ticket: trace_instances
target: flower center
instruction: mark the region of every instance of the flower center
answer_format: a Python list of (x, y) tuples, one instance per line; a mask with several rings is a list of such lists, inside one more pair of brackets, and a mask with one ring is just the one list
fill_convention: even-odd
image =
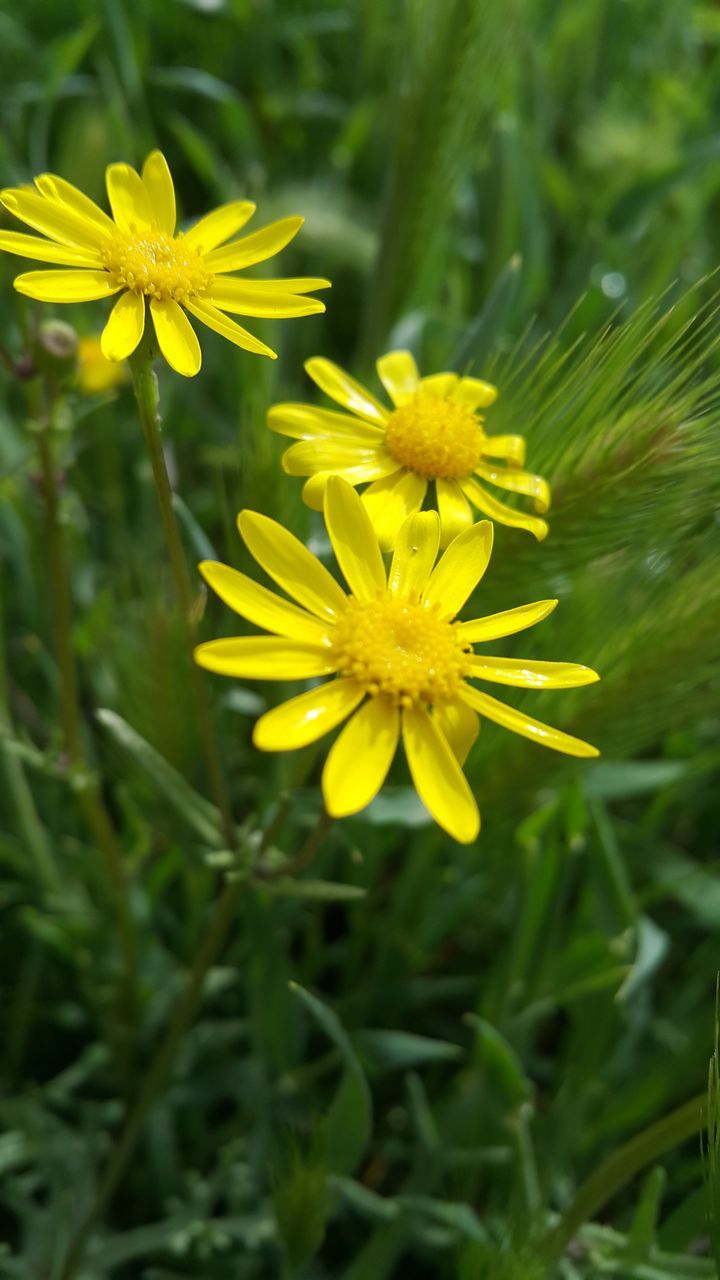
[(447, 703), (456, 697), (461, 683), (468, 670), (467, 656), (471, 649), (462, 643), (456, 624), (439, 619), (433, 609), (399, 600), (388, 594), (378, 596), (371, 602), (359, 602), (352, 597), (337, 623), (333, 639), (333, 650), (339, 672), (356, 680), (372, 696), (385, 695), (401, 706)]
[(118, 286), (164, 301), (171, 300), (181, 303), (206, 289), (212, 277), (205, 269), (201, 258), (197, 252), (187, 245), (183, 237), (173, 238), (158, 230), (137, 230), (122, 233), (113, 238), (102, 253), (104, 266)]
[(449, 397), (427, 395), (420, 392), (392, 412), (386, 426), (385, 445), (390, 454), (402, 465), (428, 478), (462, 477), (472, 474), (482, 455), (484, 436), (478, 417), (463, 404)]

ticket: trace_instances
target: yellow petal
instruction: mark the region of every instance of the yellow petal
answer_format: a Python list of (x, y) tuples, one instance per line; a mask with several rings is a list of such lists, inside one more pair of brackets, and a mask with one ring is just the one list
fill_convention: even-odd
[(597, 681), (601, 678), (595, 671), (583, 665), (563, 662), (554, 662), (498, 657), (482, 654), (469, 658), (470, 678), (487, 680), (497, 683), (519, 687), (540, 688), (571, 688), (583, 686)]
[(108, 197), (115, 222), (122, 231), (140, 230), (150, 228), (154, 223), (153, 212), (148, 193), (138, 173), (129, 164), (117, 163), (106, 167), (106, 182)]
[(273, 636), (245, 636), (215, 640), (199, 645), (194, 651), (195, 661), (201, 666), (216, 673), (243, 679), (285, 680), (307, 678), (329, 674), (336, 670), (335, 664), (327, 647)]
[(143, 335), (145, 323), (145, 301), (143, 295), (137, 295), (130, 291), (125, 291), (119, 298), (114, 306), (101, 336), (101, 350), (106, 359), (117, 362), (127, 359), (135, 350)]
[(144, 163), (142, 171), (142, 177), (156, 225), (168, 236), (174, 236), (176, 221), (176, 201), (173, 180), (166, 159), (160, 151), (156, 150), (149, 154)]
[(380, 444), (383, 440), (383, 431), (379, 428), (350, 415), (299, 403), (281, 403), (272, 407), (268, 414), (268, 426), (279, 434), (298, 439), (311, 439), (319, 437), (356, 441), (366, 447)]
[(290, 595), (318, 617), (333, 620), (346, 609), (346, 595), (331, 574), (300, 541), (279, 523), (257, 512), (245, 510), (238, 517), (238, 528), (245, 544), (253, 557), (269, 575)]
[(433, 709), (433, 715), (438, 726), (446, 739), (458, 762), (462, 766), (479, 734), (480, 724), (478, 715), (465, 703), (459, 701), (445, 706), (438, 706)]
[(386, 589), (386, 574), (379, 546), (367, 513), (359, 496), (348, 483), (336, 476), (331, 476), (325, 489), (324, 512), (325, 524), (339, 565), (353, 595), (359, 600), (373, 600), (378, 592)]
[(440, 544), (444, 549), (460, 533), (471, 526), (473, 522), (473, 515), (471, 507), (455, 479), (437, 478), (435, 483), (440, 522)]
[(305, 362), (305, 369), (314, 382), (329, 396), (344, 407), (356, 413), (361, 417), (381, 426), (388, 420), (388, 412), (370, 392), (331, 361), (321, 357), (314, 357)]
[(62, 265), (101, 269), (102, 261), (100, 254), (91, 248), (80, 249), (58, 244), (42, 238), (8, 231), (0, 231), (0, 250), (31, 259)]
[(256, 205), (250, 201), (233, 201), (222, 206), (201, 218), (197, 223), (186, 232), (184, 237), (186, 244), (201, 254), (206, 255), (231, 237), (247, 223), (255, 211)]
[(487, 521), (481, 521), (457, 536), (444, 553), (432, 573), (422, 598), (426, 605), (435, 605), (441, 618), (451, 618), (457, 614), (482, 578), (489, 562), (493, 544), (493, 525)]
[(549, 615), (556, 607), (558, 603), (557, 599), (550, 599), (536, 602), (458, 624), (460, 633), (464, 641), (471, 643), (488, 641), (514, 634), (534, 625)]
[(536, 511), (544, 513), (549, 509), (551, 498), (549, 485), (542, 477), (520, 470), (492, 467), (494, 466), (479, 464), (475, 469), (476, 474), (486, 481), (506, 490), (531, 497)]
[(456, 387), (459, 380), (457, 373), (451, 372), (446, 372), (428, 376), (421, 379), (420, 388), (425, 394), (443, 397), (451, 395)]
[(45, 198), (32, 189), (8, 189), (0, 193), (0, 202), (15, 216), (30, 226), (57, 241), (82, 249), (99, 249), (107, 238), (94, 222), (65, 205)]
[(398, 533), (388, 579), (389, 590), (394, 594), (414, 603), (418, 601), (433, 568), (439, 545), (439, 517), (435, 511), (425, 511), (410, 516), (402, 525)]
[(243, 574), (219, 562), (205, 561), (200, 563), (199, 569), (207, 583), (228, 606), (252, 623), (278, 635), (319, 645), (329, 645), (331, 628), (324, 622), (282, 598)]
[(407, 402), (419, 389), (419, 375), (416, 363), (411, 353), (404, 350), (389, 352), (378, 360), (376, 366), (378, 374), (394, 405), (399, 406)]
[(548, 535), (548, 525), (544, 520), (513, 509), (493, 497), (474, 478), (467, 478), (460, 481), (462, 489), (473, 505), (484, 514), (497, 522), (506, 526), (524, 529), (532, 533), (540, 542)]
[(152, 299), (150, 306), (155, 331), (161, 352), (167, 362), (174, 371), (186, 377), (196, 376), (201, 366), (201, 349), (196, 335), (181, 306), (173, 300), (162, 301)]
[(328, 470), (336, 473), (344, 468), (369, 463), (382, 468), (397, 470), (397, 463), (380, 449), (346, 441), (337, 441), (330, 439), (300, 441), (288, 448), (283, 455), (282, 462), (284, 469), (288, 475), (307, 476), (319, 470)]
[(388, 551), (392, 549), (403, 521), (420, 510), (427, 490), (427, 482), (425, 478), (409, 470), (397, 470), (397, 461), (388, 456), (388, 474), (372, 483), (362, 496), (362, 500), (382, 549)]
[(547, 747), (572, 756), (584, 758), (595, 757), (600, 754), (596, 748), (585, 742), (532, 718), (521, 711), (507, 705), (487, 694), (464, 684), (461, 696), (463, 700), (481, 715), (520, 735)]
[(483, 456), (488, 458), (504, 460), (508, 463), (522, 467), (525, 461), (526, 451), (526, 442), (523, 436), (509, 434), (487, 437), (483, 443)]
[(352, 466), (348, 466), (336, 469), (316, 472), (306, 481), (302, 491), (303, 500), (312, 510), (323, 511), (326, 486), (331, 476), (336, 475), (350, 484), (355, 486), (379, 479), (384, 475), (387, 469), (387, 464), (376, 461), (368, 461)]
[(267, 751), (284, 751), (303, 747), (317, 740), (336, 727), (355, 709), (365, 696), (364, 691), (351, 679), (337, 678), (304, 693), (267, 712), (257, 721), (253, 733), (253, 744), (260, 749)]
[(280, 252), (295, 236), (304, 222), (304, 218), (295, 216), (279, 220), (256, 232), (205, 254), (204, 261), (208, 269), (215, 273), (229, 272), (239, 270), (266, 260)]
[(404, 709), (402, 731), (408, 763), (415, 787), (423, 803), (437, 823), (455, 839), (462, 843), (468, 843), (476, 838), (481, 824), (476, 802), (455, 755), (441, 731), (427, 712), (414, 708)]
[(248, 282), (230, 277), (220, 276), (213, 281), (208, 294), (208, 299), (213, 305), (226, 312), (254, 317), (266, 317), (285, 318), (300, 317), (325, 311), (325, 303), (318, 299), (271, 290), (261, 291), (253, 287), (254, 282)]
[(345, 726), (330, 750), (322, 775), (322, 788), (326, 811), (333, 817), (339, 818), (355, 813), (364, 808), (373, 800), (384, 783), (396, 751), (399, 737), (400, 718), (398, 709), (387, 699), (376, 697), (366, 702)]
[(207, 301), (201, 301), (198, 297), (186, 300), (185, 306), (196, 318), (200, 320), (211, 329), (241, 348), (256, 354), (264, 355), (273, 359), (277, 358), (275, 352)]
[(92, 200), (72, 184), (55, 174), (43, 174), (34, 179), (35, 185), (42, 195), (72, 211), (85, 222), (90, 222), (103, 239), (116, 235), (117, 229), (111, 218)]
[(488, 407), (494, 403), (498, 395), (497, 388), (484, 381), (469, 377), (465, 377), (460, 379), (453, 393), (453, 397), (463, 403), (471, 410)]
[(113, 284), (109, 275), (105, 271), (83, 270), (58, 270), (54, 271), (37, 271), (24, 273), (16, 277), (13, 283), (17, 291), (38, 301), (64, 303), (91, 301), (111, 296), (119, 291), (120, 286)]

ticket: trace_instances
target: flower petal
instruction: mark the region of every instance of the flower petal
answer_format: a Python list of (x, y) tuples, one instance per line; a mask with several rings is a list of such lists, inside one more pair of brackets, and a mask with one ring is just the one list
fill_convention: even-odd
[(383, 440), (383, 433), (381, 429), (350, 415), (341, 414), (334, 411), (298, 403), (280, 403), (270, 409), (268, 415), (268, 427), (279, 434), (298, 439), (311, 439), (319, 437), (356, 441), (364, 446), (380, 444)]
[(0, 202), (17, 218), (55, 240), (82, 249), (98, 249), (108, 239), (92, 220), (79, 214), (67, 206), (45, 198), (29, 188), (3, 190), (0, 194)]
[(302, 491), (303, 500), (312, 510), (323, 511), (325, 490), (331, 476), (336, 475), (350, 484), (354, 486), (378, 479), (384, 476), (386, 472), (386, 464), (381, 462), (369, 461), (357, 465), (344, 467), (336, 470), (318, 471), (307, 480)]
[(459, 701), (443, 706), (433, 707), (433, 715), (439, 728), (446, 739), (460, 766), (464, 765), (466, 759), (479, 734), (480, 724), (478, 715), (465, 703)]
[(346, 607), (347, 597), (337, 582), (316, 557), (292, 534), (277, 522), (257, 512), (246, 510), (238, 515), (238, 529), (250, 553), (266, 572), (290, 595), (312, 613), (321, 618), (334, 620)]
[(453, 391), (453, 398), (461, 402), (468, 408), (472, 410), (488, 407), (494, 403), (498, 395), (497, 388), (485, 381), (469, 377), (462, 377)]
[(435, 482), (441, 529), (440, 538), (440, 545), (444, 548), (460, 533), (471, 526), (473, 522), (473, 515), (471, 507), (456, 480), (444, 478), (437, 478)]
[(526, 442), (524, 436), (508, 434), (488, 437), (483, 441), (483, 456), (492, 459), (502, 459), (508, 463), (522, 467), (525, 461), (526, 451)]
[(548, 599), (517, 607), (480, 618), (458, 624), (461, 637), (468, 643), (483, 642), (514, 634), (535, 625), (549, 615), (556, 607), (558, 603), (557, 599)]
[(90, 248), (86, 250), (58, 244), (42, 238), (9, 231), (0, 231), (0, 250), (31, 259), (61, 265), (101, 269), (102, 261), (99, 253)]
[(386, 589), (386, 573), (380, 549), (368, 515), (359, 496), (348, 483), (336, 476), (329, 478), (325, 493), (324, 508), (325, 524), (339, 565), (353, 595), (359, 600), (373, 600), (378, 592)]
[(399, 406), (407, 402), (419, 389), (420, 382), (417, 366), (414, 358), (410, 352), (405, 350), (397, 350), (389, 353), (379, 358), (376, 364), (378, 374), (394, 405)]
[(486, 680), (497, 683), (519, 687), (540, 688), (574, 688), (596, 682), (601, 678), (594, 670), (580, 664), (496, 657), (482, 654), (469, 657), (470, 670), (469, 678)]
[(173, 370), (183, 376), (190, 377), (197, 374), (201, 366), (202, 356), (199, 342), (195, 333), (181, 306), (173, 300), (162, 301), (152, 299), (150, 306), (155, 331), (162, 355)]
[(408, 707), (403, 713), (402, 734), (408, 762), (413, 781), (421, 800), (437, 823), (455, 839), (462, 843), (469, 843), (476, 838), (481, 824), (476, 802), (456, 757), (438, 726), (426, 711)]
[(176, 224), (176, 202), (173, 180), (165, 157), (158, 149), (148, 155), (142, 167), (142, 180), (145, 187), (156, 226), (168, 236), (174, 236)]
[(384, 425), (388, 418), (388, 412), (372, 394), (337, 365), (322, 357), (313, 357), (305, 362), (305, 369), (314, 382), (331, 398), (360, 416), (378, 425)]
[(520, 735), (547, 747), (575, 757), (586, 758), (595, 757), (600, 754), (596, 747), (534, 719), (518, 709), (509, 706), (467, 684), (463, 686), (461, 698), (481, 715)]
[(375, 697), (370, 699), (356, 712), (335, 741), (328, 755), (322, 774), (322, 788), (326, 811), (333, 817), (338, 818), (353, 814), (364, 808), (374, 799), (384, 782), (396, 752), (400, 729), (399, 709), (386, 698)]
[(421, 379), (420, 386), (421, 391), (426, 394), (442, 397), (450, 396), (453, 392), (458, 383), (459, 379), (458, 374), (453, 372), (447, 372), (428, 376)]
[(250, 220), (256, 209), (256, 205), (250, 201), (234, 201), (221, 206), (203, 217), (186, 232), (184, 238), (187, 245), (203, 255), (207, 255), (237, 232)]
[(544, 520), (516, 510), (492, 497), (474, 478), (467, 478), (460, 481), (462, 489), (473, 505), (484, 514), (496, 522), (506, 526), (524, 529), (532, 533), (541, 542), (547, 535), (549, 528)]
[(101, 336), (101, 350), (106, 359), (117, 362), (127, 359), (135, 350), (143, 335), (145, 323), (145, 298), (130, 291), (124, 291), (115, 304)]
[(252, 287), (255, 282), (249, 282), (231, 277), (220, 276), (214, 280), (207, 295), (208, 299), (213, 305), (226, 312), (254, 317), (268, 317), (285, 318), (300, 317), (326, 311), (325, 303), (319, 299), (272, 290), (260, 291)]
[(328, 470), (335, 473), (345, 468), (366, 463), (397, 469), (397, 463), (386, 455), (382, 449), (348, 441), (335, 441), (331, 439), (297, 441), (283, 453), (282, 464), (287, 474), (292, 475), (307, 476), (319, 470)]
[(194, 657), (198, 665), (216, 673), (238, 678), (251, 679), (284, 680), (307, 678), (333, 673), (337, 668), (327, 647), (273, 636), (244, 636), (209, 641), (196, 647)]
[(439, 517), (435, 511), (424, 511), (410, 516), (402, 525), (398, 533), (388, 578), (388, 587), (391, 593), (414, 603), (418, 601), (435, 563), (439, 544)]
[(90, 222), (104, 240), (117, 234), (117, 229), (111, 218), (91, 199), (72, 184), (57, 175), (48, 173), (40, 175), (34, 179), (36, 188), (48, 199), (72, 211), (85, 222)]
[(441, 557), (431, 575), (422, 598), (425, 605), (436, 605), (442, 618), (454, 617), (460, 610), (483, 576), (490, 559), (493, 543), (493, 525), (488, 521), (481, 521), (457, 536)]
[(264, 355), (273, 359), (277, 358), (275, 352), (207, 301), (195, 297), (186, 301), (185, 305), (188, 311), (214, 331), (241, 348), (256, 354)]
[(295, 237), (304, 221), (303, 217), (294, 216), (279, 220), (252, 234), (232, 242), (205, 254), (204, 261), (208, 269), (215, 273), (230, 272), (246, 268), (266, 260), (280, 252)]
[(151, 228), (154, 222), (153, 212), (148, 193), (138, 173), (129, 164), (117, 163), (108, 166), (106, 170), (106, 182), (108, 197), (115, 222), (121, 231), (130, 231)]
[(362, 496), (363, 505), (368, 513), (382, 550), (388, 551), (392, 549), (403, 521), (420, 510), (427, 490), (427, 482), (425, 478), (410, 470), (397, 470), (397, 462), (388, 455), (388, 468), (396, 468), (384, 477), (373, 482)]
[(524, 471), (506, 468), (498, 468), (488, 465), (478, 464), (474, 472), (484, 480), (508, 491), (532, 497), (535, 510), (541, 513), (548, 512), (551, 500), (550, 487), (544, 478)]
[(329, 625), (295, 605), (285, 600), (245, 575), (221, 563), (213, 561), (202, 561), (198, 567), (206, 582), (229, 607), (252, 623), (278, 635), (319, 645), (328, 645), (331, 639)]
[(355, 709), (365, 696), (364, 691), (355, 681), (345, 678), (338, 678), (311, 689), (267, 712), (256, 722), (253, 733), (253, 744), (260, 749), (267, 751), (284, 751), (303, 747), (317, 740), (336, 727)]
[(91, 301), (111, 296), (119, 291), (120, 286), (113, 284), (109, 275), (105, 271), (85, 270), (58, 270), (54, 271), (37, 271), (24, 273), (16, 277), (13, 283), (17, 291), (38, 301), (64, 303)]

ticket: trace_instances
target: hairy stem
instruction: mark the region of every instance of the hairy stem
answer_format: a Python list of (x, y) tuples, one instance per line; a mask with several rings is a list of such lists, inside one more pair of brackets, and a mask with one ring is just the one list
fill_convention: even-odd
[(172, 499), (172, 493), (162, 446), (158, 385), (152, 366), (153, 354), (150, 337), (146, 334), (130, 361), (137, 404), (153, 475), (156, 494), (168, 552), (173, 580), (189, 655), (192, 687), (201, 742), (213, 798), (221, 815), (225, 840), (230, 849), (237, 849), (237, 839), (204, 677), (192, 658), (194, 635), (192, 616), (193, 598), (188, 570)]

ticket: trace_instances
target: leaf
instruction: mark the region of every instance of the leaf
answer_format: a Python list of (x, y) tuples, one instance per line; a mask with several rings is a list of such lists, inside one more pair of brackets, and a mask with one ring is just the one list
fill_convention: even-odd
[(400, 1030), (368, 1029), (357, 1033), (353, 1038), (356, 1046), (374, 1070), (404, 1069), (432, 1062), (456, 1060), (462, 1056), (463, 1050), (459, 1045)]
[(587, 798), (600, 798), (608, 800), (624, 799), (653, 793), (682, 779), (689, 772), (690, 762), (684, 760), (650, 761), (641, 760), (618, 762), (603, 760), (583, 775), (583, 789)]
[(517, 1053), (501, 1033), (485, 1019), (470, 1012), (465, 1019), (477, 1032), (477, 1057), (495, 1086), (502, 1092), (510, 1107), (515, 1107), (530, 1096), (531, 1088)]
[(451, 368), (463, 374), (467, 374), (480, 369), (483, 360), (487, 360), (517, 297), (522, 264), (520, 254), (514, 254), (499, 273), (492, 290), (480, 311), (467, 327), (463, 338), (451, 361)]
[(200, 838), (217, 847), (223, 844), (221, 822), (218, 810), (196, 792), (176, 770), (143, 738), (121, 717), (111, 710), (102, 708), (96, 712), (99, 721), (147, 775), (172, 806), (178, 815), (189, 824)]
[(329, 1169), (338, 1173), (351, 1174), (363, 1156), (369, 1142), (372, 1125), (372, 1099), (365, 1075), (347, 1034), (334, 1011), (299, 984), (292, 982), (289, 988), (303, 1003), (314, 1019), (338, 1050), (345, 1067), (340, 1084), (324, 1118), (325, 1159)]
[(275, 896), (296, 898), (321, 902), (352, 902), (360, 900), (366, 896), (366, 890), (362, 887), (344, 883), (313, 879), (296, 879), (292, 877), (285, 877), (264, 882), (266, 890)]
[(396, 1203), (409, 1212), (425, 1218), (429, 1218), (442, 1225), (450, 1228), (462, 1236), (481, 1242), (487, 1242), (487, 1234), (471, 1206), (465, 1203), (444, 1200), (422, 1195), (404, 1194), (396, 1197)]

